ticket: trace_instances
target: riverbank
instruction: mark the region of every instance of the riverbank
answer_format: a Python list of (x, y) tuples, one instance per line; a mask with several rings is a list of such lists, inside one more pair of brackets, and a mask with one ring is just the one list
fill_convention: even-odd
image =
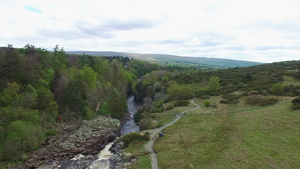
[(80, 154), (81, 154), (88, 158), (84, 161), (89, 161), (93, 160), (95, 155), (99, 153), (107, 144), (113, 141), (116, 137), (120, 135), (120, 121), (118, 120), (103, 116), (100, 116), (90, 121), (83, 121), (81, 125), (76, 124), (59, 124), (60, 135), (52, 137), (46, 140), (43, 147), (34, 152), (30, 155), (28, 159), (25, 163), (25, 168), (29, 168), (44, 167), (50, 166), (59, 168), (65, 165), (72, 165), (74, 164), (67, 161), (71, 159)]

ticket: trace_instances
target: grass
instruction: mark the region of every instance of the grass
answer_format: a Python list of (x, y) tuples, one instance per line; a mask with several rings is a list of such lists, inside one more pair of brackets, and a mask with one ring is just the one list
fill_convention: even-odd
[(125, 152), (131, 153), (132, 155), (136, 157), (137, 160), (136, 161), (132, 166), (129, 167), (132, 169), (151, 169), (151, 162), (150, 158), (149, 153), (145, 150), (144, 145), (146, 142), (142, 141), (143, 142), (137, 142), (129, 144), (129, 145), (125, 150)]
[[(128, 152), (135, 156), (137, 159), (135, 163), (133, 163), (133, 165), (128, 168), (133, 169), (151, 169), (151, 162), (149, 154), (145, 149), (144, 146), (145, 142), (138, 142), (134, 143), (131, 143), (125, 150), (125, 152)], [(195, 107), (194, 106), (190, 104), (189, 106), (185, 107), (175, 107), (174, 109), (166, 111), (166, 113), (156, 113), (154, 118), (158, 123), (158, 127), (161, 126), (162, 126), (170, 122), (175, 118), (174, 114), (176, 113), (180, 113), (184, 111), (193, 107)]]
[(157, 123), (156, 127), (160, 127), (170, 122), (176, 118), (175, 114), (178, 113), (180, 113), (184, 111), (193, 107), (195, 107), (191, 104), (190, 104), (186, 107), (176, 107), (173, 109), (166, 111), (166, 113), (157, 113), (153, 115), (155, 115), (153, 119)]
[[(241, 103), (237, 105), (228, 105), (223, 109), (221, 104), (217, 103), (220, 97), (212, 97), (207, 100), (217, 104), (217, 108), (201, 108), (182, 117), (178, 122), (164, 130), (165, 137), (161, 138), (155, 142), (154, 148), (158, 155), (159, 167), (164, 169), (171, 168), (173, 169), (180, 168), (300, 168), (300, 111), (293, 111), (289, 109), (292, 98), (286, 97), (281, 97), (280, 102), (275, 105), (262, 107), (254, 106), (248, 106)], [(196, 100), (195, 103), (201, 103), (201, 100)], [(206, 113), (209, 109), (213, 113)]]

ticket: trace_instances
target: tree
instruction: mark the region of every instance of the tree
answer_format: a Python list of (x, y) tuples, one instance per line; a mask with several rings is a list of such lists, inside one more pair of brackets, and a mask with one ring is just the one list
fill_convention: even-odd
[(67, 56), (63, 48), (59, 49), (59, 45), (56, 45), (54, 49), (54, 55), (52, 59), (52, 63), (54, 68), (57, 69), (61, 69), (66, 66), (68, 62), (67, 60)]
[(77, 77), (67, 85), (67, 86), (64, 90), (64, 105), (65, 103), (74, 114), (78, 117), (85, 118), (86, 114), (87, 114), (89, 102), (88, 104), (87, 99), (86, 90), (84, 84), (83, 79), (79, 77)]
[(208, 86), (208, 91), (212, 93), (215, 93), (220, 90), (220, 85), (219, 80), (220, 82), (219, 77), (215, 76), (212, 76), (210, 79)]
[(84, 83), (86, 83), (87, 86), (85, 87), (96, 89), (97, 81), (97, 73), (93, 71), (94, 70), (90, 67), (85, 66), (82, 71), (81, 75), (83, 79)]
[(273, 85), (272, 84), (271, 91), (272, 93), (276, 95), (282, 95), (284, 92), (284, 85), (282, 83), (278, 83)]
[(9, 160), (7, 159), (12, 159), (17, 160), (21, 158), (23, 154), (28, 152), (34, 149), (38, 148), (39, 145), (44, 138), (44, 135), (42, 130), (40, 126), (35, 126), (30, 123), (25, 122), (20, 120), (19, 120), (12, 122), (7, 128), (7, 136), (4, 142), (2, 153), (4, 155), (4, 159)]
[(15, 82), (11, 83), (8, 83), (7, 87), (4, 89), (3, 94), (0, 99), (2, 105), (7, 105), (12, 104), (10, 103), (18, 99), (19, 97), (19, 95), (20, 85), (19, 85)]

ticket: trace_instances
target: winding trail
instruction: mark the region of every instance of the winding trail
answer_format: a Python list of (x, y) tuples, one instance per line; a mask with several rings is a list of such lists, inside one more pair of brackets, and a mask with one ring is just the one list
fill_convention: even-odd
[(144, 145), (145, 149), (149, 152), (151, 157), (151, 161), (152, 169), (158, 169), (158, 165), (157, 154), (154, 152), (153, 147), (154, 142), (156, 139), (157, 134), (165, 128), (171, 125), (172, 125), (180, 119), (182, 115), (186, 114), (186, 113), (197, 109), (201, 107), (199, 106), (201, 105), (195, 104), (193, 100), (191, 100), (191, 103), (197, 107), (190, 109), (189, 109), (183, 112), (176, 116), (176, 118), (171, 122), (159, 128), (154, 129), (149, 131), (151, 133), (150, 136), (150, 141), (148, 143)]

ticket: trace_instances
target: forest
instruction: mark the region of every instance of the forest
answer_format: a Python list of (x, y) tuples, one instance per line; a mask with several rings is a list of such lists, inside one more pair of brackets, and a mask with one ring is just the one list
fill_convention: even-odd
[[(159, 127), (163, 124), (153, 122), (153, 117), (157, 114), (167, 110), (171, 110), (175, 107), (188, 105), (188, 99), (197, 98), (206, 100), (205, 106), (210, 107), (216, 106), (207, 99), (212, 96), (222, 96), (221, 104), (238, 104), (241, 97), (247, 97), (246, 102), (252, 105), (264, 106), (275, 104), (279, 101), (275, 96), (289, 96), (294, 97), (291, 109), (300, 110), (300, 85), (292, 82), (300, 81), (300, 61), (291, 61), (266, 64), (248, 67), (240, 67), (225, 69), (206, 70), (193, 67), (161, 66), (120, 56), (106, 57), (99, 57), (87, 55), (77, 55), (67, 54), (62, 47), (55, 46), (52, 52), (28, 44), (24, 48), (14, 48), (10, 46), (0, 48), (0, 157), (0, 161), (13, 161), (26, 160), (27, 155), (32, 151), (38, 149), (45, 139), (60, 133), (53, 124), (67, 122), (79, 123), (83, 120), (90, 120), (97, 116), (110, 116), (117, 119), (121, 119), (127, 111), (126, 99), (128, 95), (135, 94), (136, 102), (143, 106), (136, 114), (134, 118), (142, 130)], [(240, 91), (240, 94), (234, 94), (235, 91)]]
[(134, 90), (138, 78), (154, 70), (158, 69), (158, 65), (151, 65), (147, 63), (120, 57), (111, 58), (95, 57), (87, 55), (67, 55), (64, 50), (57, 45), (52, 52), (40, 48), (36, 48), (32, 45), (27, 45), (23, 48), (14, 48), (11, 46), (0, 48), (0, 133), (0, 159), (6, 161), (25, 159), (28, 153), (39, 148), (40, 144), (47, 138), (59, 134), (54, 124), (58, 122), (70, 122), (79, 123), (83, 120), (89, 120), (96, 116), (103, 115), (110, 116), (120, 120), (127, 110), (126, 100), (128, 94)]

